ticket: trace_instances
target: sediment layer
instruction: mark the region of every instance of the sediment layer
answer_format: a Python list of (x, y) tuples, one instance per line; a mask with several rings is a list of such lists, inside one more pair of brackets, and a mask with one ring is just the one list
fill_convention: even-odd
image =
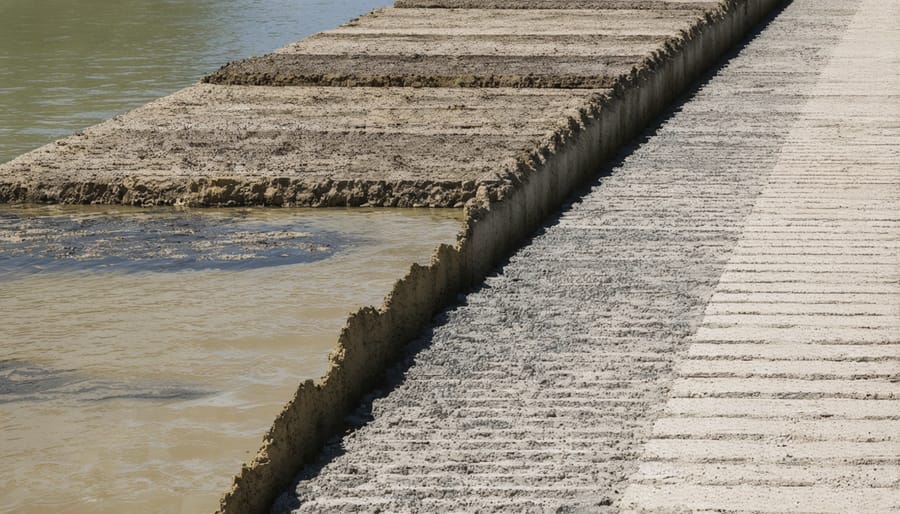
[(285, 86), (290, 85), (448, 87), (601, 88), (612, 87), (624, 77), (653, 65), (653, 59), (666, 52), (721, 13), (721, 3), (714, 3), (703, 9), (654, 10), (503, 10), (463, 9), (451, 10), (386, 8), (357, 19), (343, 26), (288, 46), (271, 54), (230, 63), (203, 80), (216, 84)]
[(0, 167), (0, 201), (150, 205), (229, 206), (234, 205), (315, 206), (460, 207), (475, 197), (478, 187), (488, 187), (493, 195), (501, 195), (524, 178), (524, 173), (553, 148), (555, 139), (598, 111), (607, 91), (419, 89), (373, 88), (287, 88), (196, 85), (25, 155)]
[[(670, 63), (686, 59), (711, 60), (721, 48), (699, 42), (702, 35), (739, 32), (738, 18), (756, 15), (758, 0), (744, 2), (723, 1), (702, 3), (705, 8), (651, 9), (554, 10), (502, 9), (383, 9), (260, 58), (228, 65), (207, 79), (217, 84), (197, 85), (0, 165), (0, 202), (117, 203), (138, 205), (232, 206), (236, 205), (458, 207), (474, 200), (480, 187), (485, 199), (503, 199), (571, 135), (590, 124), (604, 106), (621, 101), (624, 91), (638, 87)], [(309, 87), (281, 90), (284, 84), (379, 86), (492, 86), (485, 88), (378, 89)], [(274, 87), (241, 88), (233, 84), (266, 84)], [(675, 76), (670, 86), (677, 90), (684, 78)], [(495, 86), (529, 87), (516, 91)]]

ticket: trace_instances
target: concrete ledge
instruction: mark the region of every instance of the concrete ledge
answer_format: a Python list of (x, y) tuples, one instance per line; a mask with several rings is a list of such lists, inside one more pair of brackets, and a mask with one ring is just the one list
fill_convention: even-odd
[[(440, 246), (428, 266), (413, 266), (379, 308), (364, 308), (349, 318), (331, 358), (331, 370), (318, 382), (305, 382), (273, 423), (255, 459), (244, 466), (220, 504), (222, 513), (266, 512), (273, 499), (320, 450), (324, 441), (340, 430), (347, 415), (404, 347), (459, 291), (477, 283), (576, 188), (593, 175), (621, 145), (635, 135), (780, 1), (776, 0), (725, 0), (703, 4), (703, 9), (629, 10), (460, 10), (389, 9), (349, 24), (330, 37), (334, 52), (321, 40), (296, 46), (314, 57), (320, 84), (352, 84), (379, 76), (414, 83), (413, 64), (425, 66), (437, 77), (456, 77), (460, 85), (497, 84), (489, 77), (549, 77), (516, 83), (539, 86), (561, 81), (573, 89), (411, 89), (197, 85), (0, 166), (0, 201), (215, 205), (466, 205), (466, 224), (455, 246)], [(388, 70), (389, 60), (375, 59), (362, 71), (348, 68), (356, 44), (373, 48), (376, 35), (395, 46), (399, 71)], [(548, 75), (529, 67), (523, 33), (535, 35), (538, 54), (551, 55), (553, 45), (560, 44), (559, 61), (571, 64)], [(288, 70), (282, 82), (271, 69), (249, 67), (249, 76), (237, 65), (218, 76), (225, 85), (256, 76), (250, 83), (287, 83), (304, 74)], [(437, 63), (460, 36), (460, 57), (441, 73)], [(479, 61), (478, 44), (485, 37), (498, 44), (492, 60)], [(411, 59), (417, 38), (427, 40), (425, 58)], [(591, 79), (610, 88), (577, 89)], [(459, 70), (476, 70), (476, 79), (465, 79)], [(609, 37), (609, 43), (591, 47), (599, 37)], [(377, 47), (363, 55), (378, 56)]]
[(580, 122), (557, 132), (545, 149), (524, 168), (517, 183), (500, 194), (490, 194), (488, 187), (480, 187), (475, 198), (466, 207), (467, 224), (455, 247), (440, 246), (428, 267), (415, 266), (396, 286), (380, 308), (365, 308), (350, 318), (331, 357), (332, 368), (321, 381), (305, 383), (275, 421), (254, 461), (243, 467), (231, 490), (222, 498), (222, 513), (266, 512), (276, 495), (289, 484), (305, 463), (314, 461), (324, 442), (344, 425), (343, 419), (365, 393), (379, 381), (384, 369), (396, 358), (404, 345), (461, 289), (481, 281), (485, 274), (574, 189), (597, 170), (622, 144), (636, 134), (721, 55), (778, 4), (779, 0), (750, 0), (734, 5), (684, 44), (678, 52), (661, 61), (654, 71), (633, 78), (606, 98), (599, 109), (586, 114)]

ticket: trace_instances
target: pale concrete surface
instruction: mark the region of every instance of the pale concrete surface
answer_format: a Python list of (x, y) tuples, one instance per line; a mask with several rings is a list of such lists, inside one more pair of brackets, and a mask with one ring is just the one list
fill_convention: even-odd
[(898, 295), (898, 162), (897, 5), (867, 0), (797, 0), (590, 191), (510, 259), (509, 263), (411, 347), (404, 365), (392, 371), (390, 384), (357, 412), (354, 430), (331, 442), (324, 453), (276, 503), (272, 512), (440, 512), (447, 511), (624, 512), (887, 512), (897, 508), (900, 486), (897, 435), (900, 421)]
[(643, 450), (639, 472), (632, 477), (621, 506), (625, 512), (682, 512), (686, 509), (720, 512), (900, 512), (900, 244), (900, 1), (868, 0), (848, 4), (859, 8), (811, 91), (743, 230), (688, 350), (675, 362), (676, 380), (664, 412)]

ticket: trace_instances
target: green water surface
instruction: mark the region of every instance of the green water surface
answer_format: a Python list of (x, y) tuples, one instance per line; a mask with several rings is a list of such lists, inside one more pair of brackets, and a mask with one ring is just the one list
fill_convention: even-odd
[(390, 0), (0, 0), (0, 163), (25, 152), (191, 84), (229, 60), (262, 54), (318, 31), (329, 29), (369, 10), (390, 4)]

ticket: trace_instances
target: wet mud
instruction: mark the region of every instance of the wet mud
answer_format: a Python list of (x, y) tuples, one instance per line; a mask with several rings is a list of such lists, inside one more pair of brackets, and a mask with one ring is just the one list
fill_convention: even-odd
[(300, 218), (283, 217), (279, 220), (261, 219), (248, 210), (231, 210), (223, 212), (192, 212), (188, 210), (157, 209), (117, 211), (108, 208), (74, 209), (47, 207), (0, 207), (0, 275), (28, 274), (38, 270), (46, 272), (82, 270), (132, 272), (155, 272), (214, 269), (237, 270), (312, 262), (327, 259), (351, 244), (363, 244), (364, 241), (311, 226)]

